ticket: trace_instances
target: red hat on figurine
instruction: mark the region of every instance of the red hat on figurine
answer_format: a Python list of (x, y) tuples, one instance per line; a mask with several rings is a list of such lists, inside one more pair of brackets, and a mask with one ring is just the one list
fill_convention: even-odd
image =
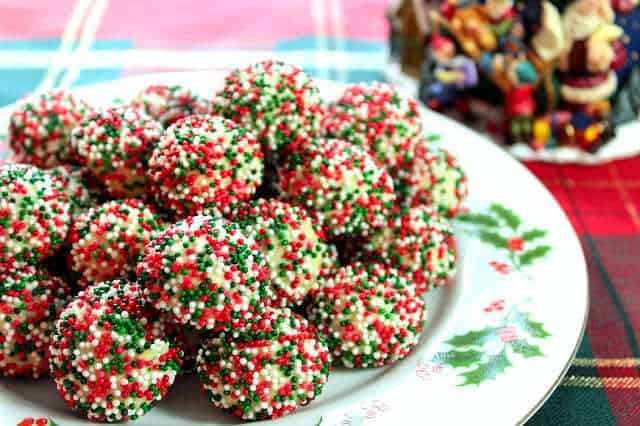
[(438, 33), (434, 33), (431, 37), (430, 42), (430, 48), (434, 50), (439, 50), (445, 47), (449, 46), (453, 46), (453, 42), (449, 37), (445, 36), (442, 35)]

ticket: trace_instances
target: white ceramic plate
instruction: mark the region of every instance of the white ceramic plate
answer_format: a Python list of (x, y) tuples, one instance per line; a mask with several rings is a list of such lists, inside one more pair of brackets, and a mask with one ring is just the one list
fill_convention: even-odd
[[(455, 223), (460, 253), (459, 273), (451, 284), (427, 294), (429, 324), (417, 348), (408, 358), (391, 367), (365, 370), (336, 369), (319, 399), (291, 415), (271, 423), (281, 425), (425, 424), (434, 422), (514, 424), (523, 421), (535, 412), (556, 386), (568, 367), (583, 333), (588, 302), (586, 267), (579, 242), (562, 210), (547, 191), (525, 168), (483, 137), (448, 119), (424, 110), (425, 129), (442, 136), (441, 143), (458, 157), (469, 178), (470, 195), (466, 204), (469, 213)], [(90, 424), (68, 410), (48, 379), (33, 382), (1, 379), (0, 387), (0, 424), (13, 424), (25, 417), (49, 417), (62, 426)], [(237, 424), (237, 420), (214, 409), (201, 392), (195, 377), (180, 377), (164, 401), (134, 424), (159, 426)], [(219, 73), (180, 73), (136, 77), (77, 89), (77, 93), (94, 104), (107, 104), (115, 98), (128, 99), (149, 83), (182, 84), (210, 97), (223, 80)], [(318, 82), (326, 99), (335, 98), (344, 87), (336, 83)], [(5, 128), (10, 107), (0, 111), (0, 128)]]
[[(614, 160), (632, 157), (640, 154), (640, 143), (637, 136), (640, 131), (640, 116), (638, 120), (627, 123), (616, 129), (616, 136), (600, 149), (593, 153), (574, 147), (567, 146), (535, 150), (528, 145), (521, 143), (507, 147), (508, 151), (516, 157), (522, 160), (542, 161), (553, 163), (571, 163), (591, 165), (600, 164)], [(403, 92), (414, 96), (418, 91), (418, 84), (416, 80), (401, 71), (398, 63), (389, 63), (385, 71), (385, 77), (399, 87)]]

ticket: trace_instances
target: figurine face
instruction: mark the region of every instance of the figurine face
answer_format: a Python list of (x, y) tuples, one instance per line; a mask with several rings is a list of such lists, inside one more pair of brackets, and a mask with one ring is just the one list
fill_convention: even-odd
[(571, 40), (579, 40), (588, 37), (602, 25), (612, 22), (613, 18), (613, 13), (608, 0), (577, 0), (565, 10), (563, 18), (563, 24), (566, 36)]
[(594, 11), (598, 9), (600, 1), (598, 0), (579, 0), (577, 1), (576, 2), (576, 12), (577, 12), (583, 15), (587, 15), (592, 11)]
[(453, 43), (445, 43), (440, 46), (436, 49), (432, 49), (432, 53), (437, 62), (447, 62), (454, 58), (455, 52), (455, 48)]
[(513, 0), (487, 0), (485, 4), (485, 9), (490, 18), (494, 20), (497, 20), (503, 17), (509, 10), (513, 8)]

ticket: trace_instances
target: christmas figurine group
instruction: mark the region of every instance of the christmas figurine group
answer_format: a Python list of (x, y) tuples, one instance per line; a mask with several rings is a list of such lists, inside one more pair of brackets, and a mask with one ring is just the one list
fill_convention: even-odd
[[(558, 146), (575, 146), (587, 151), (595, 151), (614, 136), (617, 126), (638, 118), (640, 107), (640, 11), (636, 0), (613, 1), (603, 0), (488, 0), (481, 2), (458, 0), (445, 0), (441, 2), (427, 1), (425, 7), (429, 31), (420, 79), (420, 98), (433, 109), (452, 112), (466, 117), (485, 114), (489, 111), (500, 116), (500, 129), (507, 142), (528, 144), (535, 149)], [(495, 105), (502, 106), (496, 113)]]
[(425, 299), (455, 274), (456, 245), (449, 219), (456, 216), (467, 193), (466, 177), (454, 156), (425, 136), (416, 101), (381, 83), (349, 86), (335, 102), (324, 102), (315, 82), (295, 66), (269, 60), (232, 71), (210, 100), (180, 86), (150, 85), (129, 102), (99, 108), (61, 90), (31, 96), (19, 102), (10, 117), (9, 141), (15, 157), (0, 170), (0, 375), (28, 380), (49, 375), (66, 404), (81, 417), (98, 422), (118, 422), (139, 419), (168, 394), (181, 373), (194, 371), (213, 407), (248, 421), (281, 417), (314, 400), (330, 382), (333, 368), (376, 368), (399, 362), (414, 350), (425, 327)]

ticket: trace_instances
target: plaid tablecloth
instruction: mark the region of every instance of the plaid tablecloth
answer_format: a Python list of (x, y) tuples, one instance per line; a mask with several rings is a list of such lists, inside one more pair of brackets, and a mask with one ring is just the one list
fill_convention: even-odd
[[(192, 69), (227, 69), (250, 60), (276, 55), (302, 65), (315, 76), (346, 81), (382, 79), (382, 70), (385, 64), (387, 27), (384, 15), (387, 0), (292, 0), (177, 1), (165, 2), (146, 0), (60, 0), (49, 2), (33, 0), (0, 0), (0, 106), (11, 103), (35, 88), (65, 87), (109, 80), (136, 73)], [(640, 158), (593, 167), (565, 166), (529, 163), (529, 167), (551, 191), (568, 214), (583, 243), (589, 266), (592, 305), (586, 335), (575, 361), (559, 388), (531, 421), (532, 425), (553, 424), (581, 425), (640, 424), (640, 226)]]

